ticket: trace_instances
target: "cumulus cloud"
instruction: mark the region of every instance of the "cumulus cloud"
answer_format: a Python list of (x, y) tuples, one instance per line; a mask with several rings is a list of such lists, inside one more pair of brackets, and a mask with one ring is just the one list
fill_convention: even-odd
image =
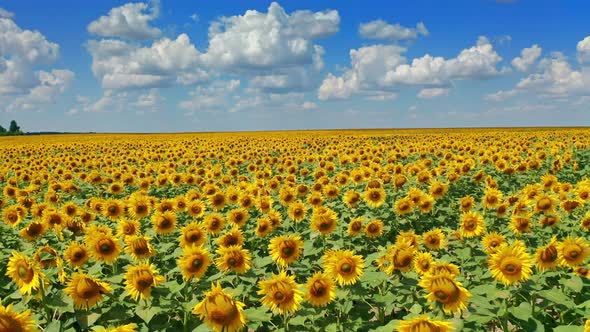
[(484, 95), (484, 99), (490, 101), (494, 101), (498, 102), (503, 101), (514, 96), (518, 94), (518, 91), (514, 90), (501, 90), (494, 93)]
[(152, 1), (149, 5), (145, 3), (128, 3), (122, 6), (113, 8), (109, 11), (108, 15), (102, 16), (89, 24), (87, 28), (89, 32), (95, 35), (103, 37), (116, 37), (134, 40), (143, 40), (156, 38), (161, 35), (161, 31), (157, 28), (150, 26), (150, 22), (158, 17), (159, 13), (159, 1)]
[(538, 45), (534, 45), (529, 48), (524, 48), (521, 52), (521, 57), (516, 57), (511, 61), (512, 66), (518, 70), (523, 72), (527, 72), (530, 68), (541, 55), (542, 49)]
[(157, 89), (153, 88), (146, 93), (139, 95), (136, 101), (131, 104), (131, 105), (143, 110), (148, 109), (153, 112), (158, 111), (161, 105), (165, 98), (160, 95)]
[(17, 97), (7, 108), (8, 111), (21, 111), (42, 110), (43, 106), (56, 102), (58, 96), (64, 92), (74, 77), (74, 72), (67, 70), (52, 70), (51, 72), (41, 71), (37, 73), (39, 84), (33, 88), (25, 95)]
[(590, 36), (587, 36), (577, 44), (577, 53), (578, 61), (582, 63), (590, 63)]
[(238, 16), (224, 17), (211, 25), (209, 32), (209, 45), (207, 53), (202, 56), (207, 64), (218, 67), (239, 69), (244, 68), (258, 69), (263, 68), (273, 68), (314, 63), (314, 55), (317, 51), (312, 40), (328, 36), (338, 31), (340, 19), (337, 11), (330, 11), (314, 13), (309, 11), (297, 11), (289, 15), (276, 3), (271, 3), (267, 13), (263, 13), (253, 10), (248, 10), (244, 15)]
[(542, 71), (530, 75), (519, 82), (516, 87), (517, 90), (533, 91), (542, 95), (553, 97), (559, 97), (568, 96), (572, 94), (585, 93), (590, 93), (590, 68), (586, 68), (581, 70), (574, 70), (564, 57), (559, 54), (555, 54), (553, 58), (543, 59), (540, 65)]
[(413, 59), (411, 63), (407, 63), (403, 54), (406, 49), (393, 45), (374, 45), (350, 51), (351, 59), (351, 67), (340, 77), (330, 74), (325, 78), (318, 92), (318, 97), (323, 100), (333, 98), (349, 98), (352, 94), (366, 90), (394, 90), (405, 85), (421, 85), (432, 88), (448, 85), (454, 80), (482, 80), (498, 76), (506, 72), (506, 68), (498, 71), (497, 66), (502, 59), (496, 52), (487, 38), (480, 37), (475, 46), (462, 50), (455, 58), (447, 59), (432, 56), (427, 54), (422, 57)]
[(209, 78), (209, 74), (199, 66), (199, 53), (186, 34), (181, 34), (175, 39), (163, 38), (153, 42), (151, 46), (137, 47), (124, 41), (107, 39), (98, 41), (92, 40), (88, 42), (87, 47), (93, 59), (92, 68), (94, 74), (99, 80), (104, 89), (148, 88), (166, 86), (176, 83), (186, 85), (204, 81)]
[(10, 19), (14, 17), (14, 15), (13, 13), (6, 10), (0, 7), (0, 18), (10, 18)]
[(3, 96), (4, 110), (11, 111), (42, 110), (45, 105), (55, 103), (58, 96), (65, 91), (75, 76), (73, 72), (63, 69), (37, 70), (37, 67), (51, 65), (59, 56), (59, 44), (48, 41), (44, 35), (38, 31), (23, 30), (12, 20), (13, 14), (1, 9), (0, 14), (0, 97)]
[(190, 111), (186, 114), (193, 114), (198, 111), (217, 110), (221, 110), (229, 108), (231, 100), (233, 99), (234, 93), (240, 86), (240, 80), (229, 80), (227, 81), (215, 81), (207, 85), (197, 87), (189, 93), (191, 99), (179, 102), (178, 106), (181, 108)]
[(393, 41), (409, 39), (415, 39), (420, 35), (427, 36), (429, 33), (423, 22), (417, 23), (416, 28), (410, 28), (401, 26), (399, 23), (393, 24), (389, 24), (382, 20), (377, 20), (359, 25), (359, 34), (363, 37), (369, 39), (374, 39), (389, 40)]
[(417, 96), (422, 99), (431, 99), (442, 96), (448, 95), (449, 91), (450, 93), (450, 88), (427, 88), (420, 90), (420, 91)]

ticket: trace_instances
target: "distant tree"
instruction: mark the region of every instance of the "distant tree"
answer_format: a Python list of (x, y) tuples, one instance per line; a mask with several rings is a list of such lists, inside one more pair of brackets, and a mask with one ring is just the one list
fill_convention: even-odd
[(10, 123), (9, 132), (14, 133), (16, 133), (20, 131), (20, 127), (17, 124), (15, 120), (12, 120)]
[(0, 125), (0, 133), (6, 133), (6, 129)]

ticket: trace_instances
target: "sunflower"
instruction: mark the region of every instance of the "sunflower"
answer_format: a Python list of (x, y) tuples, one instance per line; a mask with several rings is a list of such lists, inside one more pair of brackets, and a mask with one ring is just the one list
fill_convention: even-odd
[(7, 332), (13, 332), (11, 331), (20, 332), (35, 332), (39, 331), (35, 322), (32, 317), (31, 310), (26, 310), (22, 312), (17, 312), (13, 310), (12, 303), (5, 307), (0, 302), (0, 331)]
[(312, 276), (308, 278), (305, 287), (305, 298), (312, 306), (317, 307), (324, 307), (335, 299), (336, 295), (336, 286), (332, 278), (328, 274), (320, 272), (315, 272)]
[(61, 266), (62, 262), (57, 251), (50, 246), (46, 245), (39, 248), (36, 252), (33, 258), (36, 260), (43, 269), (51, 267)]
[(324, 235), (329, 234), (335, 230), (338, 216), (337, 216), (336, 212), (329, 208), (325, 207), (319, 207), (314, 209), (311, 217), (311, 229)]
[(127, 212), (130, 217), (134, 219), (138, 219), (143, 218), (148, 216), (151, 211), (152, 206), (150, 201), (147, 197), (140, 195), (135, 195), (128, 201), (127, 206)]
[(485, 230), (485, 224), (484, 220), (482, 216), (476, 212), (470, 212), (464, 213), (461, 218), (461, 224), (459, 229), (461, 236), (468, 238), (480, 236)]
[(494, 232), (488, 232), (482, 239), (482, 245), (484, 250), (487, 254), (491, 254), (496, 252), (498, 248), (500, 248), (506, 241), (505, 237), (502, 235), (498, 233)]
[(414, 270), (420, 275), (424, 274), (429, 272), (432, 266), (433, 262), (433, 258), (431, 254), (427, 252), (420, 252), (414, 255), (413, 264)]
[(471, 295), (469, 291), (463, 287), (461, 283), (454, 279), (456, 278), (450, 274), (444, 272), (440, 272), (435, 274), (430, 273), (424, 274), (420, 281), (419, 285), (429, 293), (425, 297), (431, 304), (438, 303), (442, 304), (443, 311), (448, 314), (453, 314), (467, 309), (467, 302)]
[(340, 190), (337, 185), (329, 184), (325, 186), (324, 187), (322, 191), (322, 192), (325, 197), (329, 199), (334, 199), (338, 197), (340, 193)]
[(124, 207), (122, 203), (118, 200), (111, 199), (106, 201), (105, 201), (102, 208), (102, 212), (105, 217), (107, 217), (112, 220), (116, 220), (118, 219), (123, 215), (124, 211)]
[(507, 285), (513, 284), (528, 280), (530, 278), (532, 270), (532, 259), (525, 249), (527, 249), (521, 241), (515, 241), (511, 246), (505, 245), (499, 248), (495, 253), (491, 254), (488, 260), (489, 267), (492, 274), (495, 279)]
[(510, 219), (510, 223), (509, 225), (511, 230), (517, 235), (522, 235), (522, 233), (527, 233), (531, 231), (532, 222), (531, 221), (531, 216), (529, 215), (513, 215)]
[(349, 222), (347, 230), (347, 233), (352, 236), (358, 235), (362, 233), (363, 227), (363, 223), (364, 219), (363, 217), (360, 217), (353, 219)]
[(568, 267), (576, 267), (584, 263), (590, 254), (590, 248), (587, 242), (581, 237), (576, 238), (568, 237), (564, 240), (558, 244), (558, 251), (560, 259), (560, 265)]
[(311, 206), (315, 208), (321, 206), (323, 203), (323, 198), (320, 192), (313, 192), (312, 194), (308, 196), (307, 201)]
[(409, 197), (404, 197), (397, 200), (394, 205), (395, 211), (398, 215), (404, 215), (411, 212), (413, 210), (414, 206), (414, 201)]
[(327, 274), (334, 278), (340, 286), (351, 285), (356, 283), (360, 278), (363, 273), (364, 263), (362, 255), (354, 255), (353, 250), (328, 250), (322, 257), (323, 266)]
[(250, 216), (249, 215), (249, 211), (243, 208), (236, 208), (238, 209), (233, 209), (228, 212), (227, 215), (227, 219), (233, 224), (238, 226), (239, 227), (243, 227), (248, 220)]
[(439, 227), (422, 234), (422, 241), (424, 245), (428, 248), (432, 250), (440, 250), (444, 248), (446, 242), (445, 235)]
[(468, 195), (469, 196), (462, 197), (459, 202), (459, 204), (461, 211), (465, 213), (470, 211), (473, 207), (475, 203), (475, 201), (473, 197)]
[(71, 266), (75, 267), (79, 267), (86, 263), (89, 258), (89, 254), (86, 246), (77, 242), (71, 242), (68, 246), (64, 252), (64, 256), (66, 260)]
[(117, 259), (121, 250), (119, 242), (116, 238), (109, 234), (96, 233), (90, 240), (87, 244), (94, 259), (98, 261), (103, 261), (110, 264), (114, 263)]
[(176, 214), (172, 211), (167, 211), (163, 212), (157, 212), (153, 214), (151, 220), (153, 227), (157, 234), (161, 234), (160, 235), (172, 233), (175, 229), (177, 223), (177, 219)]
[(271, 220), (267, 215), (266, 217), (262, 217), (257, 219), (257, 224), (255, 234), (259, 237), (263, 237), (269, 234), (274, 228), (272, 224)]
[(193, 246), (189, 248), (186, 248), (182, 256), (177, 260), (177, 264), (179, 267), (184, 280), (188, 280), (193, 279), (197, 280), (201, 279), (206, 272), (211, 263), (210, 254), (204, 247), (200, 246)]
[(540, 213), (553, 213), (555, 209), (557, 206), (557, 200), (553, 195), (545, 194), (540, 194), (542, 195), (537, 195), (535, 198), (534, 211), (535, 214)]
[(151, 295), (151, 288), (156, 286), (161, 283), (164, 282), (165, 278), (159, 275), (153, 264), (145, 263), (129, 267), (124, 276), (125, 282), (125, 288), (134, 300), (145, 299), (149, 299)]
[(260, 197), (259, 197), (257, 201), (256, 202), (256, 206), (259, 211), (263, 213), (267, 213), (272, 207), (273, 201), (271, 197), (272, 196), (265, 195)]
[(292, 234), (284, 236), (278, 236), (271, 239), (268, 247), (270, 255), (275, 262), (281, 267), (286, 267), (299, 259), (304, 245), (300, 235), (296, 234)]
[(206, 230), (209, 234), (216, 235), (220, 233), (224, 227), (225, 225), (225, 219), (222, 214), (218, 213), (209, 213), (204, 217), (204, 221), (203, 222)]
[(107, 328), (109, 329), (102, 327), (95, 327), (93, 328), (93, 332), (137, 332), (137, 328), (138, 328), (137, 324), (133, 323), (129, 323), (131, 324), (120, 325), (115, 327)]
[(148, 237), (137, 235), (126, 237), (125, 242), (125, 250), (132, 258), (134, 260), (139, 262), (147, 259), (155, 255), (155, 251), (150, 242), (150, 238)]
[(444, 262), (433, 262), (432, 264), (429, 272), (432, 274), (436, 274), (445, 273), (450, 275), (454, 277), (458, 276), (460, 274), (460, 270), (458, 266), (452, 263)]
[(251, 256), (249, 250), (243, 248), (239, 246), (230, 246), (228, 247), (222, 247), (217, 249), (216, 253), (220, 256), (215, 261), (216, 264), (219, 270), (226, 272), (231, 270), (239, 274), (247, 272), (251, 267)]
[(192, 313), (199, 316), (214, 332), (236, 332), (242, 330), (246, 323), (246, 318), (243, 312), (244, 303), (233, 300), (232, 296), (224, 292), (219, 283), (215, 285), (212, 284), (211, 291), (205, 292), (205, 298), (193, 307)]
[(365, 233), (367, 237), (373, 238), (381, 236), (383, 232), (384, 227), (384, 223), (380, 220), (378, 218), (367, 223), (365, 227)]
[(537, 248), (535, 255), (535, 259), (537, 267), (540, 271), (551, 270), (558, 266), (559, 262), (560, 262), (559, 257), (558, 247), (559, 243), (554, 235), (549, 243), (544, 246)]
[(192, 200), (187, 203), (187, 209), (186, 209), (189, 215), (194, 218), (198, 218), (202, 216), (204, 214), (205, 210), (205, 205), (202, 201), (198, 200)]
[(304, 219), (307, 212), (307, 208), (304, 203), (298, 200), (293, 202), (288, 205), (288, 214), (289, 218), (295, 222), (298, 222)]
[(18, 207), (19, 206), (13, 205), (5, 208), (2, 212), (5, 223), (10, 226), (15, 227), (23, 218), (19, 212)]
[(123, 218), (118, 221), (117, 231), (117, 235), (118, 237), (127, 238), (125, 237), (136, 235), (140, 230), (140, 225), (139, 221)]
[(345, 204), (349, 209), (357, 206), (358, 203), (361, 199), (361, 194), (354, 190), (349, 190), (343, 195), (343, 200)]
[(400, 321), (396, 331), (401, 332), (430, 332), (434, 331), (439, 332), (448, 332), (456, 330), (452, 326), (451, 322), (435, 320), (431, 319), (426, 315), (422, 315), (415, 318)]
[(574, 269), (575, 274), (583, 278), (590, 278), (590, 269), (587, 267), (583, 267), (579, 266)]
[(286, 271), (280, 271), (278, 275), (273, 275), (271, 279), (259, 281), (258, 284), (259, 289), (258, 294), (263, 296), (261, 300), (262, 304), (270, 308), (274, 312), (281, 314), (293, 313), (297, 311), (300, 305), (302, 298), (303, 292), (299, 289), (300, 285), (295, 282), (295, 276), (287, 276)]
[(72, 278), (63, 291), (73, 299), (75, 308), (83, 308), (88, 310), (94, 307), (97, 303), (103, 299), (104, 294), (112, 292), (112, 288), (106, 283), (80, 272), (77, 272), (72, 275)]
[(501, 203), (503, 195), (502, 192), (497, 189), (493, 188), (488, 188), (486, 191), (482, 200), (482, 203), (485, 209), (493, 209), (497, 207)]
[(40, 237), (44, 234), (46, 230), (46, 226), (43, 222), (39, 221), (32, 221), (31, 223), (19, 231), (20, 236), (21, 236), (27, 240), (32, 241)]
[(541, 225), (542, 226), (546, 227), (546, 226), (550, 227), (554, 227), (558, 225), (561, 219), (559, 215), (544, 215), (540, 218), (539, 222)]
[(232, 229), (227, 232), (221, 236), (216, 240), (217, 244), (222, 247), (228, 247), (233, 245), (242, 246), (244, 245), (244, 238), (241, 229), (236, 226), (233, 226)]
[(39, 288), (44, 276), (36, 262), (24, 255), (16, 251), (13, 251), (11, 256), (8, 261), (6, 275), (10, 277), (18, 286), (22, 294), (30, 294)]
[(386, 194), (384, 189), (382, 188), (372, 188), (370, 189), (369, 189), (364, 193), (363, 198), (367, 205), (372, 208), (377, 208), (381, 206), (382, 206), (386, 199)]
[(430, 196), (431, 195), (434, 199), (438, 200), (442, 198), (446, 193), (448, 189), (448, 184), (443, 183), (436, 181), (432, 181), (429, 187)]
[(435, 200), (433, 196), (428, 194), (424, 194), (416, 205), (420, 210), (423, 214), (431, 212), (434, 206)]
[(216, 193), (212, 195), (208, 198), (208, 202), (211, 207), (215, 210), (221, 210), (226, 204), (227, 200), (225, 194), (222, 192), (216, 192)]
[(207, 237), (206, 231), (204, 226), (200, 223), (196, 222), (193, 222), (188, 224), (181, 229), (180, 242), (180, 247), (185, 248), (191, 246), (201, 246), (206, 241)]

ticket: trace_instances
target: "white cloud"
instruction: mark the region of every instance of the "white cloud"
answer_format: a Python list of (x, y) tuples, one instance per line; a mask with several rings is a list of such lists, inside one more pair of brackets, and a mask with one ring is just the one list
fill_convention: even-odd
[(199, 22), (200, 18), (200, 16), (198, 14), (194, 13), (191, 15), (190, 16), (191, 20), (194, 22)]
[(209, 79), (209, 74), (203, 69), (199, 67), (199, 53), (186, 34), (181, 34), (174, 40), (165, 38), (155, 41), (150, 47), (137, 47), (126, 42), (115, 40), (92, 40), (88, 42), (87, 47), (93, 59), (92, 68), (94, 74), (99, 80), (104, 89), (146, 88), (166, 86), (176, 83), (186, 85), (204, 81)]
[(12, 19), (14, 17), (14, 13), (8, 11), (0, 7), (0, 18), (7, 18)]
[(222, 110), (229, 108), (234, 93), (240, 86), (240, 80), (230, 80), (228, 81), (216, 81), (204, 86), (199, 86), (193, 91), (189, 93), (191, 99), (179, 102), (178, 106), (181, 108), (190, 111), (186, 115), (191, 115), (198, 111)]
[(65, 114), (70, 116), (75, 115), (79, 113), (79, 109), (77, 108), (73, 108), (69, 109), (69, 110), (65, 112)]
[(24, 94), (39, 84), (39, 75), (34, 70), (36, 66), (51, 64), (59, 57), (59, 47), (56, 43), (49, 42), (39, 31), (23, 30), (15, 24), (10, 18), (0, 18), (0, 95), (7, 94)]
[(43, 106), (56, 102), (57, 97), (63, 93), (73, 79), (74, 77), (74, 73), (68, 70), (55, 70), (55, 69), (50, 72), (42, 71), (37, 72), (39, 84), (30, 90), (26, 95), (18, 97), (7, 107), (7, 111), (26, 111), (37, 110), (42, 111)]
[(88, 99), (83, 100), (81, 107), (86, 112), (120, 112), (124, 111), (129, 103), (128, 96), (128, 92), (119, 92), (112, 90), (108, 89), (103, 91), (102, 97), (95, 102), (92, 102)]
[(394, 90), (406, 85), (422, 85), (428, 88), (434, 88), (450, 84), (454, 80), (478, 80), (487, 79), (498, 76), (506, 72), (506, 69), (498, 70), (497, 65), (502, 60), (486, 37), (480, 37), (475, 46), (462, 50), (456, 58), (447, 59), (432, 56), (427, 54), (420, 58), (413, 59), (408, 65), (404, 56), (405, 49), (394, 45), (374, 45), (350, 51), (351, 59), (351, 67), (338, 77), (329, 73), (324, 80), (318, 92), (318, 97), (323, 100), (333, 98), (349, 98), (353, 93), (375, 90)]
[(555, 54), (554, 57), (542, 60), (540, 64), (541, 70), (539, 73), (534, 73), (523, 79), (517, 84), (516, 89), (527, 91), (532, 91), (544, 96), (555, 97), (564, 97), (573, 94), (581, 94), (590, 93), (590, 68), (583, 68), (580, 71), (574, 70), (564, 57), (559, 54)]
[(239, 16), (223, 17), (212, 24), (209, 30), (209, 46), (207, 51), (203, 56), (204, 62), (209, 65), (227, 70), (236, 70), (240, 71), (246, 69), (258, 71), (296, 66), (311, 65), (318, 62), (318, 52), (324, 51), (313, 44), (313, 40), (331, 35), (338, 31), (340, 19), (337, 11), (333, 10), (322, 12), (296, 11), (289, 15), (276, 3), (271, 3), (266, 14), (253, 10), (249, 10), (243, 15)]
[(421, 90), (420, 91), (417, 96), (422, 99), (430, 99), (442, 96), (446, 96), (450, 92), (450, 88), (425, 88)]
[(524, 48), (521, 52), (521, 57), (516, 57), (512, 60), (511, 64), (518, 70), (523, 72), (527, 72), (530, 68), (541, 55), (542, 50), (539, 46), (535, 44), (529, 48)]
[(590, 65), (590, 36), (587, 36), (577, 44), (577, 53), (578, 61), (581, 63), (589, 63)]
[(517, 90), (501, 90), (494, 93), (488, 94), (484, 96), (484, 99), (490, 101), (494, 101), (498, 102), (503, 101), (516, 95), (519, 93)]
[(306, 101), (302, 104), (302, 108), (305, 110), (317, 109), (317, 104), (313, 102), (307, 101)]
[(378, 39), (394, 41), (408, 39), (415, 39), (420, 35), (427, 36), (429, 33), (423, 22), (417, 23), (416, 28), (410, 28), (401, 26), (399, 23), (393, 24), (389, 24), (382, 20), (377, 20), (359, 25), (359, 34), (363, 37), (369, 39)]
[(368, 96), (365, 97), (366, 100), (375, 101), (388, 101), (396, 99), (398, 96), (398, 94), (393, 92), (375, 91), (368, 91), (364, 93)]
[(142, 94), (138, 97), (136, 101), (131, 104), (133, 106), (144, 109), (146, 108), (151, 110), (153, 112), (158, 111), (162, 102), (165, 100), (158, 92), (158, 90), (154, 88), (149, 90), (149, 92)]
[(156, 38), (161, 35), (161, 31), (158, 29), (149, 25), (150, 22), (158, 17), (159, 13), (159, 1), (152, 1), (151, 6), (145, 3), (128, 3), (119, 7), (112, 8), (106, 16), (102, 16), (89, 24), (87, 28), (90, 33), (103, 37), (117, 37), (135, 40), (143, 40)]

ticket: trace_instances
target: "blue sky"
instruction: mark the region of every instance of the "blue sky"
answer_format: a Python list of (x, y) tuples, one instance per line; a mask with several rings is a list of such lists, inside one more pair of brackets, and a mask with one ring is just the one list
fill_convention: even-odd
[(27, 131), (171, 132), (340, 128), (516, 126), (590, 125), (590, 23), (586, 22), (590, 6), (586, 1), (357, 1), (290, 1), (286, 2), (250, 1), (62, 1), (0, 1), (0, 123), (6, 127), (13, 118)]

